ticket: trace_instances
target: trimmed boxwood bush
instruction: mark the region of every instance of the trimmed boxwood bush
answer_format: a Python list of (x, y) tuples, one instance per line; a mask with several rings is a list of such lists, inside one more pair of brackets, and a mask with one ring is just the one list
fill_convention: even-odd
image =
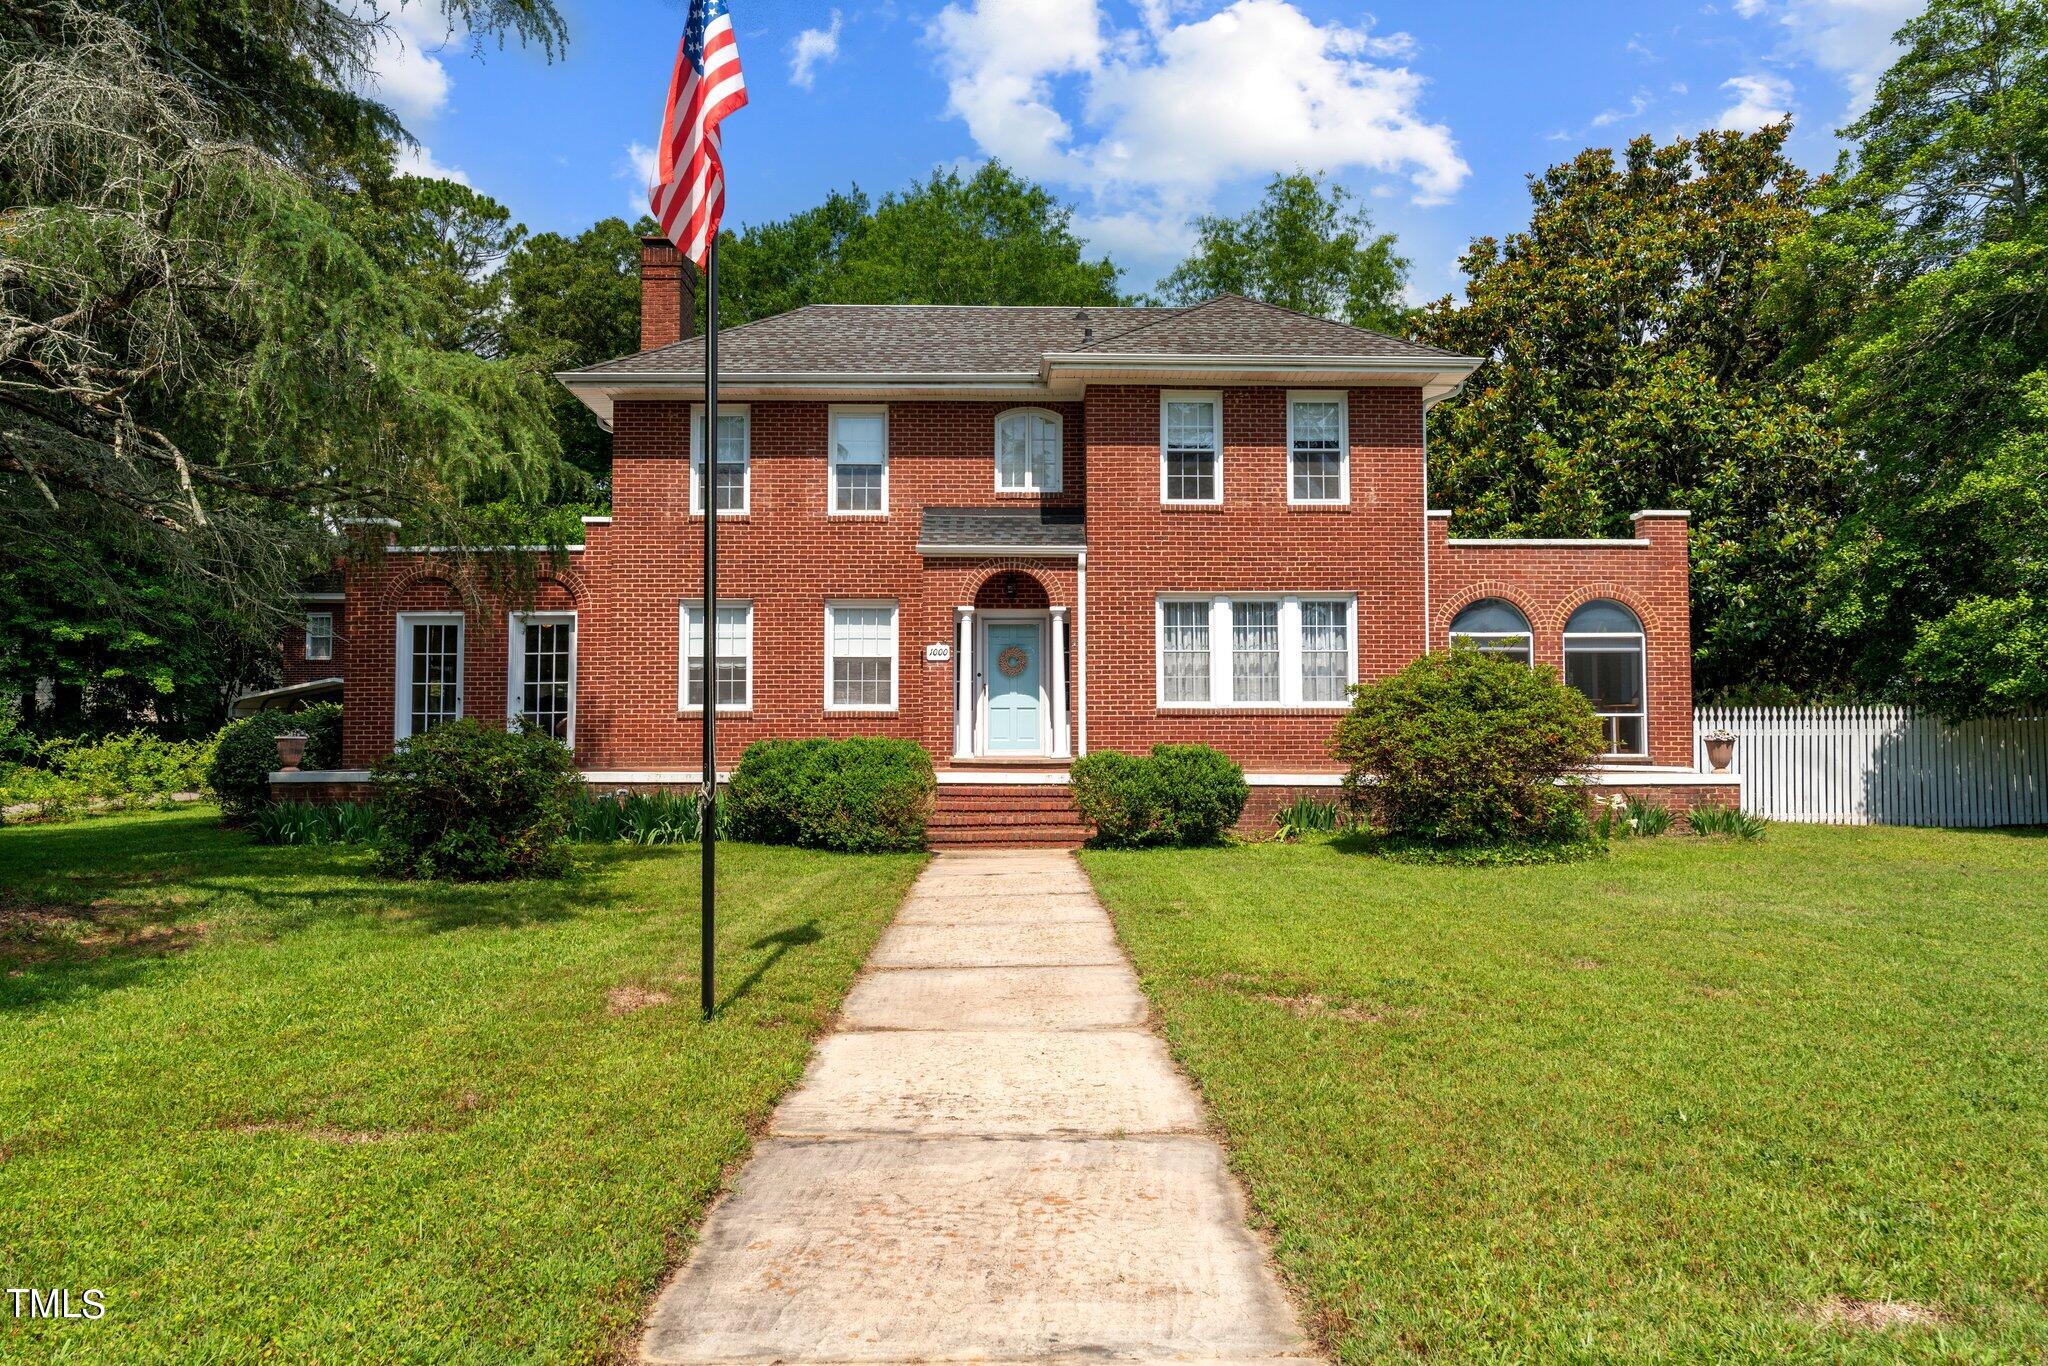
[(1143, 757), (1109, 750), (1092, 753), (1071, 765), (1069, 780), (1075, 806), (1082, 819), (1096, 827), (1093, 843), (1106, 847), (1139, 847), (1153, 845), (1193, 845), (1211, 843), (1236, 822), (1250, 793), (1239, 766), (1209, 745), (1160, 745)]
[(568, 814), (583, 782), (567, 747), (540, 732), (498, 730), (464, 718), (406, 740), (373, 766), (379, 825), (376, 842), (380, 870), (392, 875), (460, 880), (488, 880), (559, 875), (568, 865)]
[(1347, 765), (1346, 789), (1386, 835), (1441, 847), (1571, 843), (1585, 839), (1584, 792), (1566, 781), (1583, 775), (1602, 750), (1601, 730), (1588, 701), (1548, 667), (1533, 668), (1463, 646), (1421, 657), (1399, 673), (1356, 689), (1351, 709), (1338, 725), (1331, 752)]
[(207, 778), (227, 820), (239, 824), (270, 803), (268, 775), (278, 768), (276, 736), (289, 731), (302, 730), (310, 737), (300, 766), (304, 769), (332, 768), (340, 758), (342, 707), (338, 704), (321, 702), (294, 712), (264, 711), (230, 723), (219, 732)]
[(760, 741), (747, 746), (729, 781), (724, 800), (726, 815), (720, 826), (742, 839), (851, 851), (922, 849), (935, 786), (932, 762), (923, 748), (911, 741), (858, 737), (844, 740)]

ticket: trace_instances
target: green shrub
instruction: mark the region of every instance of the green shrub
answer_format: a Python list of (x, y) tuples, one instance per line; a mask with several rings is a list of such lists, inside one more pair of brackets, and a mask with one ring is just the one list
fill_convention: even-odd
[(722, 801), (721, 829), (743, 839), (858, 852), (923, 848), (935, 785), (932, 763), (923, 748), (912, 741), (858, 737), (843, 740), (761, 741), (748, 746), (732, 774)]
[(374, 843), (379, 824), (375, 807), (364, 803), (316, 803), (285, 801), (262, 807), (253, 813), (247, 823), (248, 830), (258, 843), (273, 845), (353, 845)]
[(1421, 657), (1399, 673), (1356, 689), (1351, 709), (1337, 727), (1331, 753), (1347, 765), (1346, 788), (1389, 836), (1450, 847), (1506, 843), (1571, 843), (1585, 840), (1584, 794), (1576, 783), (1602, 751), (1602, 735), (1589, 703), (1548, 668), (1532, 668), (1462, 647)]
[(1071, 765), (1069, 779), (1074, 803), (1081, 818), (1096, 829), (1092, 842), (1103, 847), (1211, 844), (1239, 818), (1250, 792), (1239, 766), (1208, 745), (1160, 745), (1143, 757), (1108, 750), (1094, 752)]
[(268, 775), (278, 768), (276, 736), (289, 731), (304, 730), (309, 740), (300, 768), (311, 770), (335, 767), (341, 751), (341, 705), (321, 702), (295, 712), (263, 711), (230, 723), (216, 735), (207, 781), (220, 803), (224, 818), (232, 823), (245, 821), (257, 810), (270, 804)]
[(1766, 832), (1767, 822), (1761, 818), (1738, 809), (1708, 805), (1698, 805), (1687, 811), (1686, 824), (1692, 834), (1705, 837), (1727, 837), (1745, 840), (1761, 839)]
[(126, 808), (154, 804), (177, 793), (197, 791), (204, 785), (213, 750), (211, 741), (167, 741), (145, 730), (107, 735), (94, 740), (61, 737), (28, 748), (28, 762), (10, 766), (0, 773), (0, 806), (34, 804), (41, 819), (55, 818), (79, 809), (112, 804)]
[(1275, 813), (1276, 837), (1284, 841), (1296, 841), (1311, 835), (1330, 834), (1343, 830), (1347, 822), (1343, 805), (1336, 801), (1322, 801), (1302, 792)]
[[(591, 794), (585, 790), (571, 800), (567, 821), (568, 837), (575, 841), (598, 843), (628, 841), (646, 846), (691, 842), (699, 838), (701, 819), (698, 797), (693, 793), (665, 792)], [(719, 831), (727, 831), (732, 823), (724, 805), (720, 804)]]
[(391, 875), (467, 880), (559, 875), (568, 865), (568, 817), (582, 781), (568, 748), (536, 732), (497, 730), (466, 718), (407, 739), (373, 766), (380, 825), (377, 841), (380, 868)]
[(798, 810), (800, 797), (832, 742), (824, 739), (757, 741), (747, 746), (731, 774), (720, 804), (726, 812), (720, 828), (730, 830), (736, 838), (771, 844), (797, 844), (799, 839)]

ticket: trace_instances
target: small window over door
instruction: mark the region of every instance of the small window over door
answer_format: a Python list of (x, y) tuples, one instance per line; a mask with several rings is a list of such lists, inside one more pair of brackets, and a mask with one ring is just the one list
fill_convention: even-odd
[(1062, 485), (1062, 421), (1057, 413), (1038, 409), (1020, 409), (1002, 414), (996, 422), (996, 488), (998, 492), (1035, 493), (1061, 492)]

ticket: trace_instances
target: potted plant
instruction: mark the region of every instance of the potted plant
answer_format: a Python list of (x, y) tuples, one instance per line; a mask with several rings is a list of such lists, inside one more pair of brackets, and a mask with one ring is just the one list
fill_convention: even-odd
[(1730, 769), (1736, 738), (1734, 733), (1725, 729), (1717, 729), (1706, 733), (1702, 737), (1710, 769), (1714, 772), (1726, 772)]

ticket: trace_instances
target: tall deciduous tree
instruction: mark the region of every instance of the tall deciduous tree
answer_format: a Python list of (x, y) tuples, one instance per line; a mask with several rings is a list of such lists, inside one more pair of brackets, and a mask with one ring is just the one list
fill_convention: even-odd
[(1618, 164), (1611, 151), (1593, 148), (1531, 180), (1531, 225), (1503, 241), (1481, 238), (1464, 257), (1468, 301), (1439, 300), (1419, 327), (1424, 339), (1486, 359), (1459, 396), (1433, 411), (1430, 454), (1433, 501), (1456, 510), (1456, 528), (1469, 534), (1556, 536), (1625, 535), (1629, 512), (1656, 506), (1693, 510), (1695, 683), (1703, 691), (1775, 685), (1811, 693), (1836, 684), (1841, 658), (1817, 638), (1816, 575), (1844, 507), (1850, 460), (1818, 411), (1775, 372), (1787, 335), (1764, 309), (1772, 260), (1809, 223), (1809, 178), (1782, 155), (1788, 124), (1749, 134), (1713, 132), (1659, 146), (1646, 137), (1630, 143)]
[(1105, 305), (1118, 303), (1118, 269), (1105, 258), (1090, 260), (1071, 226), (1072, 210), (1047, 190), (991, 160), (968, 177), (948, 169), (872, 203), (859, 189), (832, 193), (819, 207), (727, 236), (721, 244), (721, 322), (731, 324), (813, 303), (907, 303)]
[(1904, 54), (1880, 81), (1870, 110), (1844, 133), (1851, 143), (1813, 232), (1796, 244), (1780, 267), (1779, 303), (1802, 327), (1808, 380), (1860, 454), (1858, 507), (1827, 566), (1827, 626), (1854, 646), (1857, 678), (1865, 687), (1923, 700), (1954, 716), (2048, 706), (2048, 676), (2038, 649), (2048, 638), (2048, 529), (2039, 498), (2048, 434), (2048, 7), (2037, 0), (1937, 0), (1896, 35)]
[(1158, 293), (1167, 303), (1192, 304), (1222, 293), (1231, 293), (1385, 332), (1405, 332), (1411, 313), (1403, 299), (1410, 262), (1398, 254), (1392, 234), (1374, 233), (1370, 216), (1345, 188), (1304, 172), (1274, 176), (1257, 207), (1238, 217), (1206, 216), (1196, 219), (1197, 249), (1158, 284)]

